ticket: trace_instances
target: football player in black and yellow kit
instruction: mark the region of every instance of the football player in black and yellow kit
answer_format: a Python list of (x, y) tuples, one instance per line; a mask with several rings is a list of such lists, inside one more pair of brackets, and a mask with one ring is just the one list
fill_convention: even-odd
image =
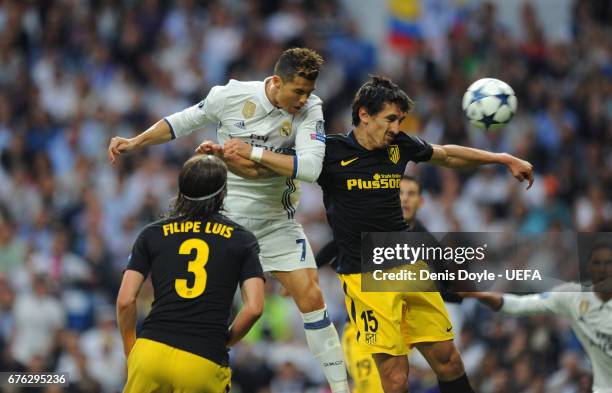
[[(263, 272), (258, 259), (259, 247), (253, 234), (220, 214), (226, 191), (226, 165), (215, 156), (196, 156), (186, 162), (179, 175), (179, 192), (167, 217), (144, 228), (135, 242), (117, 299), (118, 322), (128, 360), (128, 377), (124, 392), (143, 393), (151, 392), (222, 393), (229, 391), (231, 372), (228, 366), (228, 348), (242, 338), (263, 312), (264, 292)], [(150, 273), (153, 286), (154, 300), (151, 311), (143, 323), (140, 333), (136, 336), (136, 298), (145, 279)], [(243, 305), (229, 329), (228, 324), (233, 296), (240, 283)]]
[[(353, 393), (383, 393), (380, 377), (371, 354), (362, 351), (357, 340), (357, 331), (348, 318), (342, 333), (342, 345), (348, 370), (353, 380)], [(403, 217), (407, 224), (406, 230), (416, 232), (428, 232), (424, 225), (415, 217), (423, 202), (423, 197), (421, 193), (421, 185), (417, 179), (408, 175), (403, 175), (400, 182), (400, 200)], [(323, 247), (316, 256), (316, 262), (318, 267), (331, 263), (333, 267), (337, 251), (333, 241)], [(444, 301), (456, 303), (463, 301), (460, 296), (452, 292), (450, 288), (442, 286), (439, 290)]]
[(352, 324), (357, 331), (358, 343), (363, 352), (372, 354), (380, 374), (383, 389), (387, 393), (407, 393), (408, 359), (406, 355), (411, 347), (417, 347), (438, 377), (441, 393), (456, 393), (473, 392), (465, 373), (460, 356), (453, 343), (452, 325), (439, 292), (361, 292), (361, 232), (378, 232), (405, 231), (408, 225), (403, 218), (398, 194), (402, 176), (408, 162), (427, 162), (453, 168), (470, 167), (495, 163), (504, 164), (519, 181), (528, 180), (530, 186), (533, 181), (532, 164), (505, 153), (495, 153), (454, 145), (431, 145), (419, 138), (400, 132), (400, 124), (413, 105), (411, 99), (396, 85), (386, 78), (373, 77), (357, 91), (352, 108), (352, 119), (355, 129), (346, 135), (332, 135), (327, 137), (323, 170), (318, 181), (322, 188), (325, 207), (337, 247), (336, 269), (346, 294), (346, 305)]

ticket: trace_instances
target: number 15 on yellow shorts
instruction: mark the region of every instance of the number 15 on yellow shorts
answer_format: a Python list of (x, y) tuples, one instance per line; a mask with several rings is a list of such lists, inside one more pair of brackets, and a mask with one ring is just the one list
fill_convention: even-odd
[(421, 342), (433, 342), (450, 340), (454, 338), (454, 334), (448, 313), (439, 292), (361, 292), (361, 274), (339, 274), (345, 295), (345, 303), (351, 322), (357, 330), (357, 342), (364, 353), (384, 353), (396, 356), (408, 354), (412, 346)]

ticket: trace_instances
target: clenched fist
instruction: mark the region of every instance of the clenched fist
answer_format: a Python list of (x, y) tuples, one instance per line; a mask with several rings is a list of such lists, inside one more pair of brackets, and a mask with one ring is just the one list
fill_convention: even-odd
[(110, 141), (108, 149), (108, 156), (110, 163), (114, 164), (118, 156), (123, 153), (131, 151), (134, 147), (132, 139), (128, 139), (120, 137), (113, 137)]

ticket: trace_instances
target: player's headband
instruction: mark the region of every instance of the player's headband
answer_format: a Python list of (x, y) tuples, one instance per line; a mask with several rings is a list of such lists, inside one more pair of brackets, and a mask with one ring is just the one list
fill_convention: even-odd
[(201, 201), (209, 199), (214, 197), (219, 194), (224, 190), (226, 185), (224, 183), (219, 189), (211, 194), (200, 197), (190, 197), (183, 193), (181, 193), (184, 198), (191, 201)]

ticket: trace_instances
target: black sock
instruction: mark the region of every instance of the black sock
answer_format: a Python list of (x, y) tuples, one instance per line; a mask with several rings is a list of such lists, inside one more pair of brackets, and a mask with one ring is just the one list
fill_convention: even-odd
[(438, 383), (439, 387), (441, 393), (474, 393), (474, 392), (465, 373), (460, 377), (451, 381), (442, 381), (438, 379)]

